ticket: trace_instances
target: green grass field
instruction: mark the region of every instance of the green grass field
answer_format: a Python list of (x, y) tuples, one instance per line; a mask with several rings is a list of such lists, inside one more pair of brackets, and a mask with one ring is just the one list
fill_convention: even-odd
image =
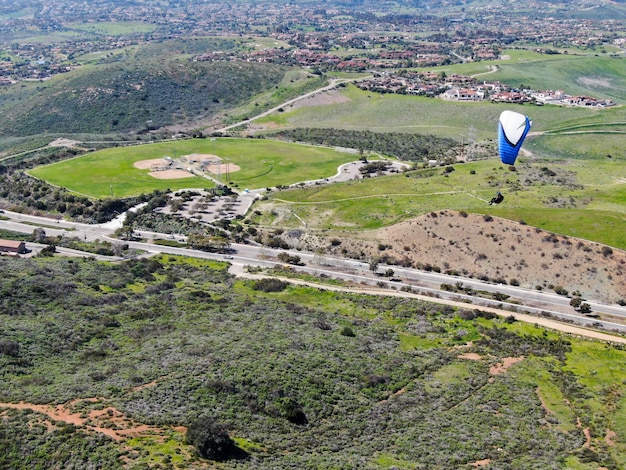
[[(347, 101), (326, 105), (288, 109), (283, 113), (277, 113), (259, 120), (258, 122), (272, 123), (279, 128), (315, 127), (328, 127), (355, 130), (368, 129), (375, 132), (400, 132), (429, 134), (461, 140), (461, 135), (467, 136), (469, 131), (473, 128), (476, 140), (495, 139), (498, 117), (503, 110), (512, 108), (528, 115), (533, 121), (532, 133), (563, 131), (574, 126), (594, 125), (596, 129), (586, 128), (595, 131), (609, 130), (626, 135), (626, 107), (618, 107), (597, 111), (587, 109), (552, 106), (516, 105), (496, 104), (485, 102), (475, 103), (450, 102), (432, 98), (392, 94), (379, 94), (361, 90), (353, 86), (347, 86), (342, 92)], [(558, 147), (551, 150), (553, 154), (558, 154)]]
[(132, 165), (138, 161), (162, 158), (168, 156), (175, 158), (195, 153), (202, 154), (217, 154), (230, 168), (241, 167), (237, 170), (213, 175), (223, 183), (228, 181), (241, 188), (253, 189), (292, 184), (310, 179), (329, 177), (335, 174), (339, 165), (357, 159), (354, 154), (343, 153), (332, 149), (261, 139), (241, 139), (217, 138), (174, 141), (154, 144), (107, 149), (69, 160), (33, 169), (29, 173), (33, 176), (82, 195), (95, 198), (134, 196), (157, 189), (209, 188), (215, 185), (211, 179), (198, 177), (175, 179), (157, 179), (147, 174), (151, 171), (138, 169)]
[[(513, 173), (494, 159), (454, 165), (455, 171), (445, 174), (442, 168), (417, 171), (403, 175), (373, 178), (332, 185), (282, 191), (273, 195), (268, 201), (257, 205), (264, 215), (258, 219), (258, 223), (271, 225), (277, 208), (284, 207), (298, 216), (287, 220), (281, 218), (281, 225), (300, 226), (302, 218), (308, 227), (327, 230), (363, 230), (376, 229), (436, 210), (451, 209), (496, 215), (515, 221), (520, 221), (555, 232), (596, 241), (626, 250), (626, 159), (586, 160), (556, 160), (526, 161), (521, 157)], [(505, 203), (499, 206), (489, 206), (486, 202), (500, 189), (505, 195)], [(540, 176), (544, 168), (555, 173), (553, 177), (543, 180)]]

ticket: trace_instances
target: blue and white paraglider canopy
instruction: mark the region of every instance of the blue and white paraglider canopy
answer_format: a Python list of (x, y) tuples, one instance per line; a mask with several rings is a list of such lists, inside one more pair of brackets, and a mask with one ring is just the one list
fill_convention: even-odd
[(498, 129), (498, 141), (499, 155), (502, 163), (509, 165), (514, 165), (516, 159), (523, 142), (531, 127), (532, 121), (526, 116), (517, 112), (506, 110), (500, 114)]

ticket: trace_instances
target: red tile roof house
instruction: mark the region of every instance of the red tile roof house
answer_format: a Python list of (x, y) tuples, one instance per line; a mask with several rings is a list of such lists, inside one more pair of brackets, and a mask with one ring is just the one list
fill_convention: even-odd
[(22, 254), (27, 253), (27, 250), (24, 241), (20, 241), (8, 240), (0, 239), (0, 253)]

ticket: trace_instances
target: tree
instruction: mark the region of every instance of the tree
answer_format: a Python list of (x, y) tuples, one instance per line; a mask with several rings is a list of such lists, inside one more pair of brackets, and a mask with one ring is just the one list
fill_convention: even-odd
[(124, 238), (126, 240), (131, 240), (133, 237), (134, 232), (133, 223), (128, 221), (128, 218), (124, 223), (122, 227), (118, 229), (120, 236)]
[(44, 243), (46, 238), (46, 233), (44, 229), (40, 228), (35, 228), (33, 232), (33, 236), (32, 238), (34, 242), (39, 243)]
[(191, 423), (188, 427), (186, 435), (186, 442), (196, 448), (201, 456), (207, 459), (221, 462), (235, 458), (243, 458), (247, 455), (243, 450), (237, 447), (235, 443), (230, 437), (223, 426), (215, 422), (211, 417), (204, 416), (198, 418)]
[(575, 296), (574, 298), (573, 296), (570, 302), (570, 306), (572, 306), (575, 310), (579, 310), (581, 305), (582, 301), (581, 297)]
[(375, 259), (370, 262), (369, 267), (370, 271), (374, 272), (375, 274), (378, 269), (379, 263), (379, 259)]
[(279, 260), (285, 263), (296, 265), (298, 265), (302, 264), (301, 259), (299, 256), (295, 255), (290, 255), (290, 254), (286, 252), (282, 252), (277, 255)]
[(296, 400), (292, 398), (287, 398), (282, 405), (283, 412), (287, 420), (292, 423), (298, 425), (304, 425), (308, 423), (308, 420), (302, 406)]

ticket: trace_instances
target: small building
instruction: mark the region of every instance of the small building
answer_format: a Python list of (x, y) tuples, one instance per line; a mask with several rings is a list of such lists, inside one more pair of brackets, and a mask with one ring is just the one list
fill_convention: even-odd
[(444, 92), (444, 98), (457, 101), (481, 101), (484, 97), (484, 92), (479, 92), (475, 90), (471, 89), (463, 88), (459, 88), (453, 87)]
[(0, 239), (0, 253), (22, 254), (27, 253), (27, 250), (24, 241), (8, 240)]

